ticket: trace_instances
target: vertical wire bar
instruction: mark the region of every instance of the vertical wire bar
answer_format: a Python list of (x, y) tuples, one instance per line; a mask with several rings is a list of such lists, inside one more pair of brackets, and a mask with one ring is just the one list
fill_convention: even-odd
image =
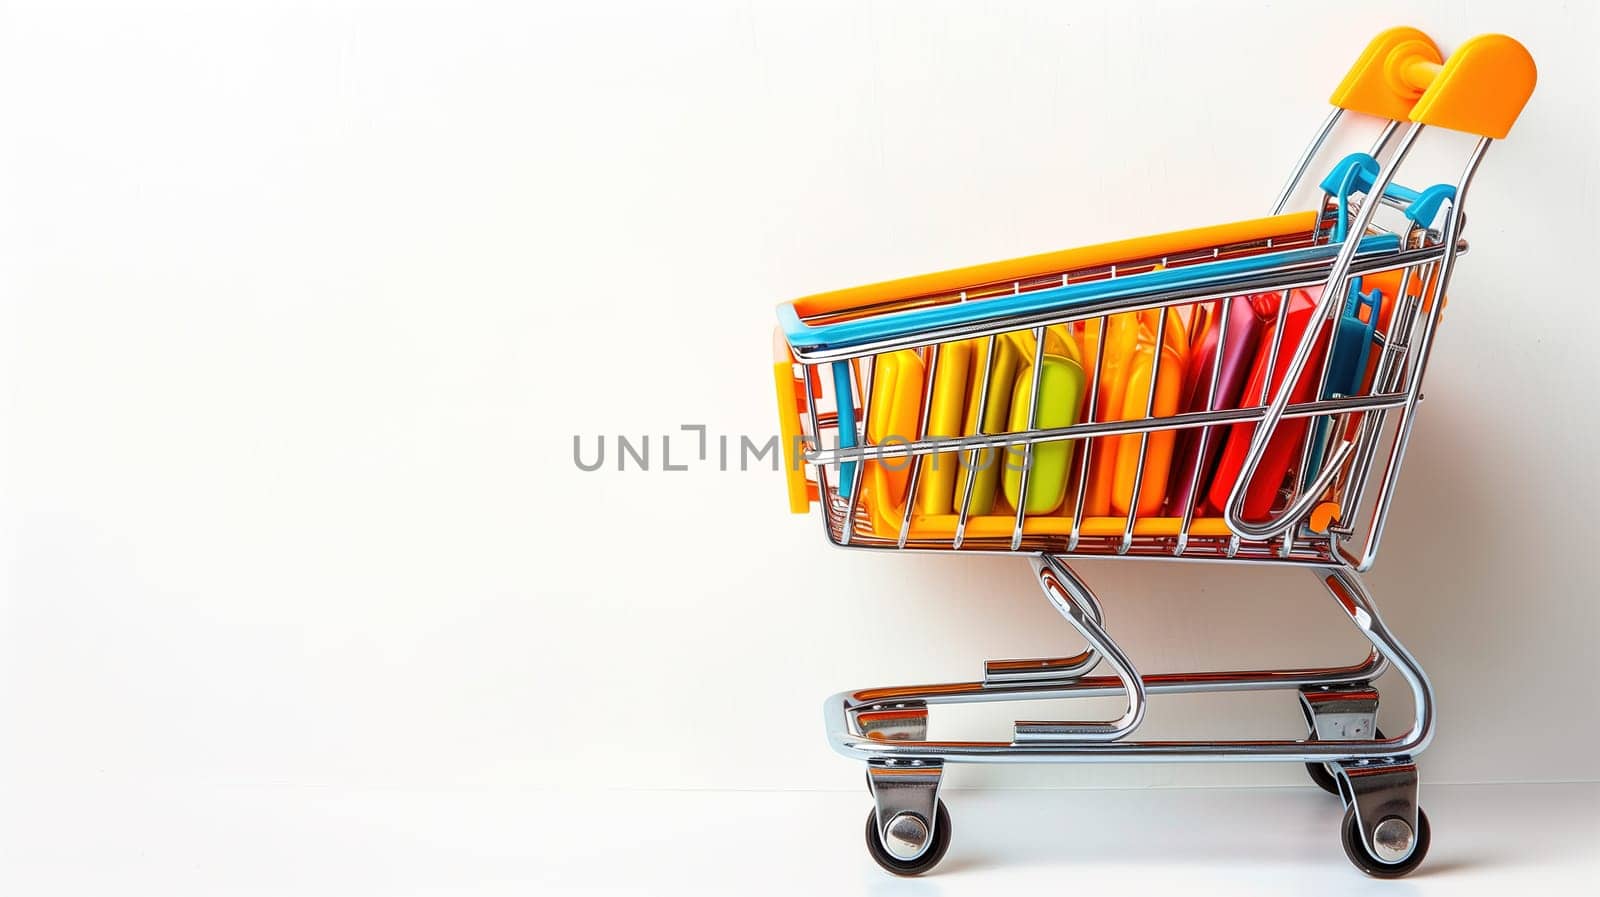
[(1397, 429), (1374, 506), (1373, 521), (1362, 554), (1359, 569), (1367, 569), (1375, 558), (1377, 548), (1385, 528), (1387, 513), (1414, 420), (1416, 400), (1421, 383), (1421, 376), (1428, 348), (1440, 317), (1441, 309), (1436, 306), (1430, 310), (1414, 353), (1411, 374), (1407, 386), (1408, 402), (1398, 409)]
[[(922, 462), (926, 456), (922, 454), (911, 455), (912, 467), (905, 497), (905, 505), (896, 547), (904, 548), (907, 540), (921, 474)], [(940, 355), (941, 344), (935, 344), (928, 348), (930, 352), (920, 416), (919, 430), (914, 437), (919, 440), (926, 437), (931, 411), (931, 403)]]
[[(1337, 344), (1341, 321), (1350, 298), (1349, 293), (1356, 289), (1352, 280), (1344, 296), (1330, 307), (1327, 320), (1331, 322), (1329, 338), (1312, 400), (1337, 397), (1327, 393), (1327, 382)], [(1332, 426), (1334, 414), (1307, 420), (1307, 427), (1302, 442), (1301, 455), (1291, 487), (1291, 500), (1302, 484), (1308, 488), (1315, 479), (1315, 472), (1308, 470), (1311, 448), (1318, 428), (1317, 424), (1325, 422), (1329, 424), (1328, 430), (1324, 432), (1325, 442), (1337, 439), (1338, 429)], [(1327, 455), (1325, 450), (1322, 455), (1323, 463), (1327, 462)]]
[[(1331, 425), (1333, 415), (1306, 419), (1300, 448), (1299, 459), (1289, 479), (1290, 489), (1288, 504), (1292, 506), (1301, 490), (1311, 488), (1316, 478), (1315, 473), (1308, 470), (1311, 454), (1312, 443), (1316, 436), (1317, 424), (1325, 421), (1330, 424), (1330, 432), (1324, 435), (1330, 439), (1337, 437)], [(1330, 305), (1329, 314), (1324, 320), (1329, 321), (1329, 339), (1318, 378), (1315, 382), (1312, 402), (1326, 394), (1327, 383), (1339, 330), (1339, 322), (1344, 313), (1345, 304), (1350, 300), (1346, 298)], [(1284, 533), (1281, 555), (1286, 557), (1292, 552), (1295, 536), (1295, 527), (1291, 526)], [(1325, 453), (1322, 457), (1322, 464), (1329, 463), (1329, 458)]]
[[(1344, 416), (1335, 412), (1308, 419), (1294, 476), (1291, 479), (1291, 502), (1300, 489), (1309, 489), (1321, 471), (1321, 465), (1328, 463), (1330, 456), (1327, 448), (1339, 439), (1344, 429), (1340, 424)], [(1330, 392), (1328, 380), (1343, 312), (1341, 310), (1334, 320), (1322, 367), (1312, 401), (1322, 398), (1340, 398), (1346, 395), (1341, 392)], [(1318, 470), (1311, 469), (1312, 450), (1315, 443), (1320, 449)]]
[[(1396, 306), (1390, 317), (1390, 324), (1373, 378), (1372, 394), (1389, 393), (1398, 386), (1403, 367), (1406, 350), (1420, 298), (1409, 295), (1411, 278), (1416, 272), (1425, 286), (1434, 263), (1425, 263), (1419, 266), (1404, 268), (1397, 293)], [(1368, 413), (1363, 417), (1358, 438), (1358, 453), (1352, 465), (1345, 506), (1342, 514), (1349, 522), (1341, 521), (1341, 529), (1353, 533), (1356, 509), (1361, 506), (1370, 476), (1372, 461), (1388, 415), (1387, 409)]]
[[(817, 412), (816, 395), (817, 383), (814, 372), (815, 364), (801, 363), (806, 397), (812, 445), (815, 450), (820, 450), (822, 446), (820, 419)], [(835, 541), (830, 528), (830, 520), (832, 509), (826, 478), (826, 464), (813, 464), (817, 474), (819, 502), (823, 507), (823, 524), (830, 541)], [(841, 540), (848, 539), (843, 534), (849, 531), (849, 522), (847, 518), (841, 529)]]
[[(1139, 433), (1140, 444), (1132, 490), (1122, 540), (1118, 549), (1118, 554), (1125, 554), (1130, 548), (1137, 515), (1148, 446), (1151, 431)], [(1147, 393), (1144, 415), (1145, 420), (1152, 420), (1161, 363), (1164, 355), (1164, 338), (1170, 309), (1166, 306), (1159, 306), (1155, 343), (1151, 366), (1150, 383)], [(1113, 488), (1115, 488), (1115, 476), (1113, 476)]]
[[(1257, 401), (1261, 405), (1266, 405), (1273, 385), (1276, 364), (1284, 338), (1285, 325), (1293, 291), (1288, 289), (1280, 290), (1280, 302), (1274, 325), (1274, 337), (1268, 356), (1261, 389)], [(1239, 539), (1237, 533), (1230, 542), (1229, 557), (1237, 550)], [(1242, 468), (1239, 476), (1243, 478), (1245, 472)], [(1248, 489), (1247, 483), (1243, 488)]]
[[(1345, 286), (1361, 244), (1359, 237), (1342, 241), (1312, 318), (1315, 329), (1310, 329), (1299, 339), (1283, 383), (1268, 404), (1262, 420), (1253, 434), (1239, 478), (1234, 485), (1223, 515), (1231, 527), (1263, 541), (1294, 524), (1294, 518), (1305, 510), (1303, 502), (1297, 503), (1275, 517), (1270, 515), (1264, 523), (1247, 522), (1243, 517), (1250, 481), (1259, 473), (1259, 469), (1293, 394), (1293, 389), (1308, 363), (1321, 328), (1321, 317), (1340, 297), (1340, 292)], [(1425, 126), (1418, 121), (1409, 127), (1389, 164), (1383, 167), (1368, 196), (1384, 194)], [(1355, 234), (1363, 234), (1372, 222), (1378, 204), (1370, 202), (1363, 204), (1351, 230)]]
[[(864, 461), (852, 463), (849, 475), (851, 479), (848, 495), (844, 531), (841, 544), (848, 545), (852, 534), (863, 474), (864, 465)], [(862, 391), (863, 410), (861, 425), (863, 434), (867, 434), (872, 410), (871, 392), (878, 365), (878, 356), (870, 356), (871, 364), (867, 366)], [(836, 377), (840, 365), (836, 363), (834, 369)], [(841, 481), (845, 474), (841, 468)]]
[[(1186, 549), (1190, 530), (1200, 497), (1200, 476), (1213, 427), (1205, 427), (1200, 430), (1197, 452), (1188, 479), (1191, 485), (1188, 499), (1185, 503), (1179, 537), (1174, 554), (1181, 556)], [(1208, 411), (1216, 409), (1222, 359), (1226, 350), (1226, 337), (1234, 301), (1243, 301), (1242, 297), (1230, 297), (1218, 301), (1220, 316), (1215, 354), (1204, 407)]]
[[(982, 449), (974, 448), (966, 466), (965, 477), (965, 484), (952, 547), (959, 548), (963, 542), (970, 511), (975, 484), (978, 460)], [(986, 415), (989, 399), (989, 386), (995, 362), (998, 335), (992, 335), (987, 338), (986, 360), (981, 380), (976, 425), (976, 435), (984, 435)]]
[[(1027, 434), (1024, 438), (1023, 463), (1020, 478), (1014, 528), (1010, 550), (1017, 551), (1022, 541), (1026, 503), (1031, 472), (1031, 461), (1034, 444), (1033, 433), (1036, 427), (1038, 410), (1041, 403), (1039, 393), (1041, 380), (1046, 330), (1044, 326), (1034, 328), (1035, 342), (1030, 396), (1026, 424)], [(1008, 444), (1004, 455), (1007, 467), (1002, 469), (1002, 481), (1005, 473), (1009, 472), (1010, 448)]]
[[(1085, 438), (1083, 442), (1074, 511), (1069, 537), (1068, 551), (1074, 551), (1079, 543), (1093, 448), (1099, 440), (1095, 438)], [(1098, 320), (1099, 326), (1095, 357), (1087, 395), (1087, 424), (1097, 423), (1098, 387), (1104, 358), (1109, 316), (1102, 315)], [(1088, 326), (1085, 321), (1085, 333)]]
[(1313, 140), (1302, 153), (1296, 164), (1288, 181), (1281, 190), (1273, 208), (1273, 215), (1281, 214), (1291, 196), (1305, 174), (1316, 155), (1326, 141), (1342, 115), (1343, 109), (1335, 106), (1320, 127)]
[(1261, 390), (1257, 402), (1263, 405), (1267, 404), (1272, 387), (1276, 363), (1284, 337), (1284, 332), (1288, 309), (1291, 301), (1292, 291), (1287, 288), (1281, 291), (1280, 307), (1275, 320), (1274, 331), (1274, 339), (1269, 353)]
[(1387, 513), (1393, 498), (1399, 467), (1407, 448), (1415, 417), (1415, 411), (1434, 335), (1441, 318), (1445, 295), (1458, 253), (1457, 239), (1464, 221), (1465, 198), (1477, 169), (1492, 142), (1490, 138), (1484, 137), (1479, 139), (1458, 183), (1448, 222), (1443, 234), (1445, 252), (1431, 296), (1429, 315), (1417, 344), (1414, 364), (1407, 390), (1408, 398), (1396, 434), (1394, 449), (1377, 497), (1372, 525), (1359, 567), (1366, 570), (1375, 558), (1376, 550), (1386, 525)]
[[(849, 361), (834, 361), (831, 368), (834, 384), (836, 411), (840, 449), (856, 447), (857, 441), (854, 401), (850, 393), (852, 378)], [(847, 479), (853, 486), (855, 482), (855, 473), (859, 465), (857, 461), (842, 461), (840, 465), (840, 483), (842, 487)], [(851, 497), (847, 494), (842, 497)]]
[(1375, 158), (1380, 155), (1394, 134), (1398, 129), (1401, 122), (1391, 119), (1374, 142), (1368, 154)]

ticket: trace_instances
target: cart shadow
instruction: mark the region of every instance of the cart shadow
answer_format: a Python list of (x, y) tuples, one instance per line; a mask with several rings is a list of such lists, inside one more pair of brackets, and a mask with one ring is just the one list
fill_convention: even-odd
[[(956, 792), (947, 795), (957, 829), (950, 852), (938, 872), (974, 871), (1018, 865), (1208, 865), (1281, 863), (1349, 869), (1338, 839), (1339, 804), (1336, 799), (1310, 787), (1303, 789), (1266, 789), (1241, 795), (1237, 790), (1220, 795), (1205, 789), (1166, 789), (1146, 791), (1064, 791)], [(1424, 863), (1410, 878), (1442, 875), (1498, 865), (1497, 857), (1476, 852), (1470, 856), (1455, 855)]]

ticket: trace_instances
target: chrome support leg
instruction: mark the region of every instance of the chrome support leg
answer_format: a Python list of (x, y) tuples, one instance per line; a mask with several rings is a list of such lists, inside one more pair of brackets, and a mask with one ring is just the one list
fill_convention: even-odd
[[(1044, 555), (1033, 560), (1047, 598), (1114, 669), (1116, 676), (1084, 676), (1069, 682), (956, 683), (857, 690), (834, 695), (823, 705), (828, 738), (835, 751), (858, 760), (890, 758), (982, 763), (1072, 762), (1295, 761), (1304, 763), (1389, 762), (1420, 753), (1431, 740), (1435, 728), (1432, 688), (1410, 653), (1390, 634), (1356, 575), (1346, 567), (1311, 568), (1373, 649), (1363, 662), (1351, 666), (1305, 669), (1160, 674), (1141, 677), (1090, 612), (1093, 596), (1061, 559)], [(1392, 664), (1412, 689), (1416, 714), (1412, 728), (1400, 738), (1343, 740), (1155, 741), (1117, 740), (1142, 719), (1146, 694), (1216, 692), (1270, 689), (1353, 690), (1352, 683), (1370, 682)], [(1127, 695), (1130, 710), (1116, 723), (1022, 724), (1011, 741), (927, 741), (923, 712), (933, 704)], [(880, 731), (867, 735), (860, 718), (865, 714)], [(907, 711), (900, 717), (881, 715), (894, 711)]]
[(1409, 652), (1389, 631), (1379, 615), (1370, 595), (1352, 570), (1344, 567), (1317, 568), (1318, 575), (1350, 619), (1377, 651), (1393, 665), (1411, 689), (1414, 703), (1414, 724), (1403, 737), (1378, 742), (1393, 756), (1418, 754), (1432, 741), (1435, 727), (1433, 691), (1426, 675)]
[[(1096, 667), (1102, 658), (1099, 652), (1091, 643), (1083, 652), (1070, 657), (994, 660), (985, 661), (983, 683), (987, 687), (1002, 688), (1012, 685), (1042, 686), (1067, 685), (1077, 681)], [(1080, 597), (1083, 608), (1096, 625), (1104, 627), (1104, 609), (1091, 591), (1084, 589)]]
[(1074, 627), (1090, 646), (1090, 651), (1099, 653), (1114, 671), (1128, 699), (1128, 707), (1121, 718), (1110, 721), (1062, 721), (1058, 722), (1018, 721), (1015, 726), (1013, 741), (1017, 743), (1100, 742), (1115, 741), (1132, 732), (1143, 720), (1147, 702), (1144, 682), (1129, 659), (1105, 631), (1093, 609), (1098, 610), (1098, 603), (1082, 580), (1061, 559), (1048, 555), (1042, 555), (1030, 559), (1042, 589), (1054, 608)]

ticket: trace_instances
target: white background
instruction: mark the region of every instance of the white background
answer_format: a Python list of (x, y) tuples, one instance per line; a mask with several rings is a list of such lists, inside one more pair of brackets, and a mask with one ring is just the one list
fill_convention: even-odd
[[(1416, 2), (1320, 4), (564, 4), (10, 4), (0, 15), (0, 350), (4, 355), (0, 756), (10, 786), (859, 790), (860, 772), (824, 747), (820, 700), (843, 687), (972, 678), (982, 658), (1074, 651), (1019, 559), (932, 559), (832, 551), (814, 519), (786, 515), (780, 475), (698, 461), (685, 423), (764, 441), (775, 429), (768, 364), (774, 304), (808, 291), (1264, 213), (1342, 73), (1377, 30), (1404, 22), (1433, 33), (1446, 51), (1476, 32), (1508, 31), (1534, 52), (1541, 84), (1511, 138), (1491, 151), (1470, 201), (1468, 239), (1373, 591), (1439, 691), (1439, 736), (1422, 763), (1426, 782), (1594, 781), (1592, 524), (1596, 302), (1583, 272), (1595, 245), (1596, 28), (1588, 3)], [(1178, 565), (1083, 564), (1118, 636), (1144, 671), (1346, 661), (1363, 645), (1305, 574)], [(1304, 773), (1283, 765), (954, 769), (952, 786), (1298, 785)], [(1283, 695), (1154, 701), (1151, 735), (1297, 735), (1294, 701)], [(1002, 737), (1015, 714), (1003, 707), (951, 718), (947, 732)], [(615, 470), (615, 435), (651, 436), (653, 471)], [(609, 469), (587, 474), (573, 465), (573, 438), (606, 436)], [(1402, 683), (1385, 681), (1384, 727), (1409, 725)], [(667, 433), (689, 471), (660, 470)], [(1438, 156), (1464, 152), (1470, 141), (1439, 134)], [(1454, 179), (1442, 166), (1411, 181)]]

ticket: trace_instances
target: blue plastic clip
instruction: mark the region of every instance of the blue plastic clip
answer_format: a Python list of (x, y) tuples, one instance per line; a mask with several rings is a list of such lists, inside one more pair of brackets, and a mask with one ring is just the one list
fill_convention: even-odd
[[(1320, 184), (1324, 193), (1336, 197), (1339, 204), (1339, 220), (1335, 223), (1334, 242), (1344, 240), (1348, 217), (1346, 205), (1349, 196), (1358, 193), (1367, 194), (1375, 184), (1380, 171), (1380, 164), (1369, 153), (1351, 153), (1338, 162)], [(1407, 204), (1403, 212), (1410, 221), (1422, 227), (1430, 226), (1444, 203), (1455, 198), (1455, 187), (1447, 184), (1437, 184), (1420, 191), (1391, 182), (1385, 190), (1385, 196)]]

